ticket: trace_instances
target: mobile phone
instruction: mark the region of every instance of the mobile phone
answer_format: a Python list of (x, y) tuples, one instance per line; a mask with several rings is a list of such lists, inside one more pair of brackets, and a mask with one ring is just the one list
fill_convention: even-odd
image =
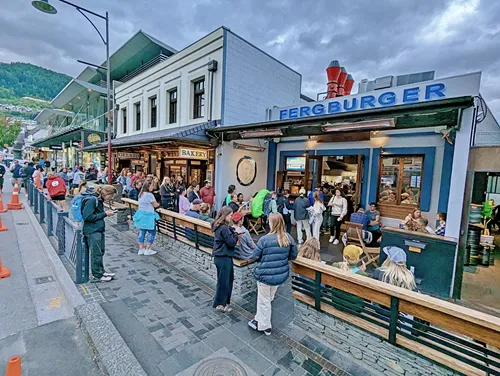
[(114, 213), (117, 213), (119, 211), (117, 210), (112, 210), (114, 209), (110, 210)]

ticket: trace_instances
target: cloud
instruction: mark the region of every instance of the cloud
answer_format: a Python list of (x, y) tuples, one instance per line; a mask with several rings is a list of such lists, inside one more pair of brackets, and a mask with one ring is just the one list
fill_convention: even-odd
[[(371, 0), (318, 0), (314, 1), (292, 0), (172, 0), (168, 1), (152, 0), (141, 2), (126, 0), (74, 0), (102, 15), (106, 10), (110, 13), (111, 51), (115, 50), (140, 28), (177, 49), (181, 49), (196, 40), (223, 25), (303, 74), (303, 93), (315, 98), (317, 92), (326, 91), (326, 68), (331, 60), (338, 59), (359, 83), (360, 79), (430, 70), (435, 70), (437, 78), (479, 70), (483, 72), (482, 93), (496, 117), (500, 119), (500, 34), (500, 2), (488, 0), (382, 0), (375, 2)], [(53, 2), (60, 12), (53, 17), (36, 11), (30, 4), (31, 0), (0, 0), (3, 4), (0, 16), (0, 61), (27, 61), (72, 75), (78, 74), (84, 67), (75, 62), (80, 59), (101, 64), (105, 56), (104, 46), (90, 24), (75, 10), (59, 2)], [(97, 19), (97, 24), (103, 28), (103, 23)]]

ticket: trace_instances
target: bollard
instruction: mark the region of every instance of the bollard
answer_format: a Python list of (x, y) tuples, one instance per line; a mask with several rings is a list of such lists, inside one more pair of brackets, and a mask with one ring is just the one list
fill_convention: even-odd
[(5, 376), (20, 376), (22, 375), (21, 362), (21, 358), (19, 357), (13, 357), (8, 362)]
[(1, 257), (0, 259), (0, 279), (10, 277), (11, 274), (9, 268), (3, 266)]

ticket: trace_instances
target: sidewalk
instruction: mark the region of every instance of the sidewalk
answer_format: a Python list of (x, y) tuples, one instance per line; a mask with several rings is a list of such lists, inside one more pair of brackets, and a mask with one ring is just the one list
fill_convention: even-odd
[(201, 274), (185, 268), (181, 262), (160, 249), (158, 255), (152, 257), (138, 256), (134, 232), (119, 232), (108, 224), (106, 235), (106, 247), (105, 264), (107, 269), (117, 273), (116, 279), (109, 283), (79, 285), (79, 289), (86, 300), (100, 303), (147, 374), (153, 376), (178, 376), (214, 374), (255, 376), (288, 375), (298, 376), (309, 375), (367, 375), (371, 374), (357, 364), (355, 359), (340, 353), (317, 341), (301, 329), (291, 324), (294, 310), (290, 284), (280, 287), (273, 305), (273, 334), (268, 337), (247, 327), (248, 320), (253, 317), (256, 305), (256, 292), (250, 293), (244, 298), (233, 298), (233, 314), (217, 313), (212, 307), (214, 282)]
[[(72, 308), (66, 298), (43, 247), (43, 240), (38, 237), (26, 209), (1, 214), (4, 226), (8, 227), (8, 231), (0, 233), (0, 255), (4, 265), (10, 269), (11, 277), (0, 280), (0, 375), (4, 374), (7, 361), (14, 356), (21, 356), (22, 360), (23, 375), (55, 376), (73, 374), (95, 376), (102, 375), (93, 360), (92, 354), (74, 316)], [(9, 175), (5, 180), (3, 200), (5, 205), (11, 200), (12, 188)]]

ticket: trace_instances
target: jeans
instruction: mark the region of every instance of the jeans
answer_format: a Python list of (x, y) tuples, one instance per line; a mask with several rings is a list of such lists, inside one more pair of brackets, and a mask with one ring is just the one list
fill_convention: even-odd
[(156, 234), (156, 230), (146, 230), (140, 229), (140, 230), (138, 238), (138, 242), (139, 244), (143, 244), (146, 236), (146, 233), (149, 233), (149, 235), (147, 239), (147, 243), (151, 245), (154, 241)]
[(305, 220), (296, 220), (297, 228), (297, 230), (298, 242), (301, 243), (303, 242), (303, 237), (302, 230), (303, 226), (306, 232), (307, 239), (309, 239), (311, 236), (310, 224), (308, 219), (303, 219)]
[(263, 331), (271, 328), (272, 304), (271, 304), (274, 299), (277, 290), (279, 286), (273, 286), (267, 285), (261, 282), (257, 282), (258, 291), (257, 302), (257, 312), (254, 319), (258, 322), (258, 330)]
[(214, 299), (213, 307), (229, 305), (232, 293), (234, 277), (234, 272), (233, 261), (232, 257), (224, 256), (215, 256), (214, 260), (217, 270), (217, 276), (216, 293)]
[[(330, 222), (331, 212), (328, 210), (327, 210), (323, 212), (323, 220), (322, 227), (326, 229), (328, 229), (330, 226)], [(325, 206), (327, 205), (326, 203)]]
[(93, 233), (84, 235), (83, 242), (84, 249), (85, 251), (89, 250), (91, 258), (91, 269), (93, 277), (99, 279), (102, 277), (105, 271), (103, 263), (103, 256), (105, 252), (105, 239), (104, 232), (97, 232)]
[(332, 215), (331, 218), (331, 222), (330, 233), (334, 238), (334, 239), (338, 240), (340, 239), (341, 231), (341, 227), (342, 221), (338, 220), (340, 216)]
[(312, 231), (312, 236), (319, 240), (320, 238), (320, 231), (323, 221), (323, 215), (319, 215), (317, 216), (316, 216), (312, 225), (313, 230)]
[(283, 216), (286, 228), (286, 232), (290, 234), (291, 232), (292, 225), (291, 220), (291, 214), (287, 214), (283, 215)]

